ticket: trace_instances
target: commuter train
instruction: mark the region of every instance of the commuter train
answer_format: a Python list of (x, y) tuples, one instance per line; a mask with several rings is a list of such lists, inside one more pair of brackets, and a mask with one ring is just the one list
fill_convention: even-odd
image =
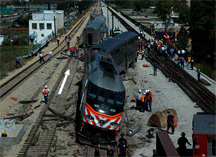
[(105, 30), (105, 24), (106, 18), (104, 16), (100, 15), (98, 15), (98, 14), (94, 12), (90, 14), (90, 19), (91, 23), (84, 28), (83, 31), (83, 46), (86, 47), (91, 47), (91, 46), (99, 44), (101, 42), (102, 42), (104, 36)]
[(94, 46), (85, 52), (84, 67), (84, 74), (83, 78), (82, 83), (79, 88), (79, 94), (77, 106), (76, 117), (76, 131), (77, 141), (84, 144), (95, 145), (100, 142), (103, 148), (107, 144), (116, 144), (116, 136), (117, 136), (124, 109), (125, 101), (125, 88), (122, 82), (121, 78), (119, 74), (124, 71), (125, 72), (134, 61), (137, 57), (136, 50), (138, 43), (137, 39), (138, 35), (132, 32), (125, 32), (118, 35), (99, 44)]

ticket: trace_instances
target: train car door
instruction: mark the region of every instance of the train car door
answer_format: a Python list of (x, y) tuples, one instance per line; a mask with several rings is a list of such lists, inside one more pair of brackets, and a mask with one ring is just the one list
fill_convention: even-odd
[(88, 33), (87, 38), (87, 42), (88, 44), (86, 45), (94, 45), (92, 44), (93, 40), (93, 36), (92, 33)]
[(216, 157), (216, 137), (212, 137), (210, 136), (208, 137), (207, 135), (207, 156)]

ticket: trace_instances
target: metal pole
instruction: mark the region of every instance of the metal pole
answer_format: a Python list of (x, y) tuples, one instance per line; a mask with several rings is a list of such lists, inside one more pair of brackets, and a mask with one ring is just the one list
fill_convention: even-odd
[(109, 22), (108, 9), (108, 2), (107, 5), (107, 22), (108, 32), (109, 30)]
[[(12, 11), (10, 14), (10, 42), (12, 38), (11, 23), (11, 18), (13, 10), (13, 8)], [(11, 7), (12, 8), (12, 3), (10, 1)]]
[(56, 20), (54, 15), (54, 26), (55, 32), (55, 36), (57, 36), (56, 25), (56, 21), (55, 23)]
[(114, 35), (113, 31), (114, 23), (114, 15), (112, 13), (112, 37)]

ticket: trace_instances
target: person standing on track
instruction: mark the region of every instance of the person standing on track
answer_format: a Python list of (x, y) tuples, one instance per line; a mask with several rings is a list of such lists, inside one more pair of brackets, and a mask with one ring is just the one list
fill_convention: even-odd
[(194, 58), (192, 58), (191, 61), (191, 70), (193, 70), (194, 64)]
[(118, 150), (119, 156), (124, 157), (128, 156), (127, 155), (127, 147), (128, 149), (127, 143), (126, 145), (124, 138), (118, 145)]
[(114, 157), (114, 151), (110, 146), (109, 144), (107, 147), (107, 157)]
[(51, 60), (52, 50), (50, 48), (48, 53), (49, 57), (50, 62)]
[(155, 75), (153, 76), (157, 76), (157, 66), (156, 61), (153, 65), (154, 70), (153, 74)]
[(47, 87), (47, 85), (45, 85), (45, 89), (44, 87), (42, 94), (43, 93), (45, 101), (45, 104), (47, 104), (48, 100), (48, 95), (50, 91)]
[(95, 150), (94, 157), (100, 157), (100, 145), (99, 143)]
[(201, 71), (199, 67), (197, 69), (197, 74), (198, 82), (200, 82), (200, 77)]
[(146, 92), (146, 97), (148, 104), (149, 108), (149, 112), (152, 112), (152, 107), (153, 95), (150, 91), (149, 89), (147, 93)]
[(141, 98), (142, 96), (141, 89), (140, 89), (135, 96), (136, 105), (136, 109), (139, 110), (140, 110)]
[(59, 45), (59, 41), (60, 41), (59, 37), (57, 37), (57, 45)]
[(79, 48), (77, 44), (76, 47), (76, 49), (77, 59), (79, 55)]
[(42, 50), (39, 55), (40, 62), (41, 64), (43, 60), (44, 63), (43, 53), (43, 50)]
[(179, 155), (183, 156), (187, 156), (188, 154), (186, 146), (186, 142), (187, 143), (190, 145), (191, 145), (187, 138), (184, 136), (186, 135), (185, 132), (182, 132), (181, 135), (182, 137), (179, 138), (178, 141), (179, 148), (177, 148)]
[(15, 59), (16, 63), (16, 67), (18, 68), (18, 64), (21, 68), (22, 67), (19, 61), (19, 57), (17, 55)]

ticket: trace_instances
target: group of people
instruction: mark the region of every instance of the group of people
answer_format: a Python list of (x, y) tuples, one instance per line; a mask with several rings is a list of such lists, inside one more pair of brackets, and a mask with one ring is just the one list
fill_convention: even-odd
[[(44, 50), (42, 50), (39, 55), (39, 57), (40, 63), (44, 62)], [(48, 53), (49, 57), (49, 61), (51, 61), (52, 56), (52, 52), (53, 53), (51, 49), (49, 49)]]
[(146, 90), (142, 93), (141, 89), (139, 90), (138, 91), (135, 96), (136, 105), (136, 109), (140, 111), (140, 112), (144, 112), (147, 111), (152, 112), (152, 107), (153, 95), (150, 90)]
[(79, 48), (77, 44), (76, 47), (72, 46), (71, 46), (69, 50), (70, 52), (70, 57), (71, 57), (75, 56), (75, 50), (76, 52), (76, 57), (78, 58), (79, 56)]

